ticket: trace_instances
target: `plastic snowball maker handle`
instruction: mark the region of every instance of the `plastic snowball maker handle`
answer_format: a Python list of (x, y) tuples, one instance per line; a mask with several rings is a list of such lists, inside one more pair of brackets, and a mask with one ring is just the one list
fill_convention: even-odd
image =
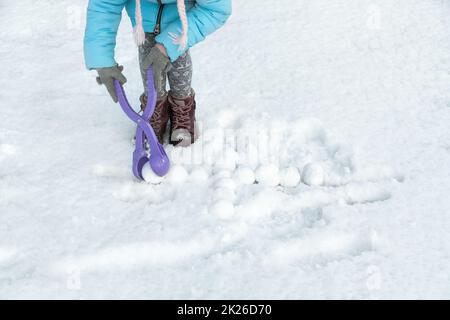
[[(170, 167), (170, 161), (163, 147), (158, 140), (153, 129), (150, 124), (150, 119), (152, 116), (155, 109), (157, 99), (157, 95), (154, 83), (153, 71), (151, 67), (147, 71), (147, 77), (148, 95), (147, 104), (141, 117), (130, 105), (128, 101), (123, 88), (119, 81), (114, 80), (115, 89), (117, 94), (119, 103), (124, 112), (131, 120), (137, 124), (135, 149), (133, 155), (133, 162), (132, 166), (134, 175), (138, 180), (143, 180), (142, 170), (148, 161), (154, 173), (159, 176), (163, 176), (166, 175)], [(150, 146), (150, 154), (147, 153), (145, 146), (147, 140)]]

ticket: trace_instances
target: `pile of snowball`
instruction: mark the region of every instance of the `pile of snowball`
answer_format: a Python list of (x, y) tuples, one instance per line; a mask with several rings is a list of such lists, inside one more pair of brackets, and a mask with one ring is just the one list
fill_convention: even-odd
[[(224, 170), (218, 171), (222, 173), (227, 172), (232, 176), (234, 182), (241, 185), (251, 185), (256, 183), (264, 186), (271, 187), (281, 186), (288, 188), (294, 188), (298, 186), (301, 181), (307, 185), (314, 186), (323, 185), (325, 176), (323, 168), (320, 164), (311, 163), (306, 165), (301, 171), (296, 167), (292, 166), (280, 169), (278, 166), (272, 164), (262, 165), (255, 170), (248, 166), (241, 166), (234, 170), (232, 175), (230, 171)], [(183, 183), (187, 181), (192, 181), (197, 182), (210, 180), (210, 175), (207, 170), (200, 167), (196, 168), (189, 173), (183, 165), (173, 165), (168, 174), (164, 177), (160, 177), (154, 174), (150, 166), (146, 165), (141, 172), (145, 182), (153, 184), (159, 184), (165, 181), (174, 184)]]
[[(280, 169), (279, 167), (273, 164), (261, 165), (255, 170), (248, 166), (239, 166), (233, 173), (233, 180), (238, 184), (245, 185), (260, 184), (264, 186), (271, 187), (281, 186), (288, 188), (295, 188), (302, 182), (310, 186), (319, 186), (324, 184), (325, 174), (323, 167), (317, 163), (309, 163), (301, 171), (296, 167), (292, 166)], [(159, 184), (165, 181), (174, 184), (183, 183), (189, 181), (197, 182), (210, 180), (210, 175), (207, 170), (200, 167), (195, 168), (189, 174), (185, 167), (181, 165), (173, 165), (165, 177), (158, 177), (152, 170), (148, 163), (141, 172), (145, 182), (153, 184)], [(217, 172), (231, 172), (226, 170), (221, 170)]]
[(267, 187), (275, 187), (279, 186), (287, 188), (296, 188), (301, 182), (311, 186), (319, 186), (324, 184), (325, 176), (323, 168), (320, 164), (311, 163), (305, 166), (301, 171), (296, 167), (292, 166), (280, 169), (278, 166), (271, 164), (261, 165), (255, 170), (248, 166), (242, 166), (238, 167), (233, 171), (221, 169), (216, 171), (211, 175), (204, 167), (199, 166), (195, 168), (189, 173), (184, 166), (177, 164), (173, 165), (168, 174), (164, 177), (160, 177), (154, 174), (149, 165), (144, 166), (142, 173), (145, 182), (153, 184), (159, 184), (164, 181), (175, 185), (187, 182), (212, 182), (213, 192), (209, 209), (210, 213), (224, 220), (232, 218), (235, 212), (236, 190), (239, 186), (247, 186), (255, 184), (261, 185)]

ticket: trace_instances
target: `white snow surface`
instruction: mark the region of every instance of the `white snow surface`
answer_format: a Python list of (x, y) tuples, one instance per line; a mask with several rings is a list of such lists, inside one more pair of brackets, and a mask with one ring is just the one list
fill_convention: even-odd
[[(131, 174), (132, 137), (135, 127), (83, 66), (82, 44), (87, 1), (61, 0), (0, 2), (0, 60), (2, 64), (0, 87), (0, 298), (56, 298), (79, 299), (100, 298), (215, 299), (270, 298), (283, 299), (314, 298), (337, 299), (450, 298), (450, 2), (441, 0), (330, 0), (233, 1), (234, 12), (227, 25), (192, 50), (201, 138), (191, 149), (166, 147), (176, 170), (159, 184), (139, 182)], [(136, 106), (142, 89), (129, 19), (122, 19), (115, 58), (125, 67), (127, 95)], [(270, 185), (279, 178), (273, 170), (268, 173), (271, 183), (248, 184), (260, 166), (285, 173), (288, 168), (297, 168), (304, 181), (291, 187)]]

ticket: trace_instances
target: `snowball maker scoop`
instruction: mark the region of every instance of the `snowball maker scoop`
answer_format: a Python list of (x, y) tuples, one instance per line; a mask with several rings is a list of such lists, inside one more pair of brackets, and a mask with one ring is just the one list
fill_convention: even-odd
[[(140, 180), (144, 180), (142, 173), (143, 167), (148, 163), (155, 174), (162, 177), (169, 171), (170, 165), (169, 159), (163, 147), (158, 140), (153, 129), (150, 124), (150, 119), (154, 112), (157, 99), (157, 95), (154, 83), (153, 70), (151, 67), (147, 71), (147, 79), (148, 95), (147, 104), (144, 111), (141, 115), (135, 111), (130, 105), (128, 101), (123, 88), (118, 80), (114, 80), (115, 89), (118, 97), (119, 104), (128, 117), (137, 124), (135, 149), (133, 153), (132, 170), (135, 177)], [(148, 141), (150, 148), (149, 154), (146, 149), (146, 141)]]

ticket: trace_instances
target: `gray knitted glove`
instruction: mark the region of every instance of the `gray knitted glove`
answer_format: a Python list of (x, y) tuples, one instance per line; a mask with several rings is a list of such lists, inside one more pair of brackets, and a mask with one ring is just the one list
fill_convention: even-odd
[(155, 85), (157, 92), (161, 92), (163, 88), (162, 87), (165, 83), (165, 77), (168, 70), (170, 66), (170, 59), (166, 56), (155, 46), (150, 51), (147, 56), (143, 58), (142, 64), (143, 70), (147, 71), (149, 67), (153, 68), (154, 77)]
[(122, 73), (123, 69), (123, 65), (122, 67), (117, 65), (112, 67), (98, 68), (96, 69), (98, 73), (97, 82), (100, 85), (104, 84), (106, 87), (110, 95), (114, 102), (118, 103), (118, 100), (114, 85), (114, 79), (118, 80), (122, 85), (128, 81)]

